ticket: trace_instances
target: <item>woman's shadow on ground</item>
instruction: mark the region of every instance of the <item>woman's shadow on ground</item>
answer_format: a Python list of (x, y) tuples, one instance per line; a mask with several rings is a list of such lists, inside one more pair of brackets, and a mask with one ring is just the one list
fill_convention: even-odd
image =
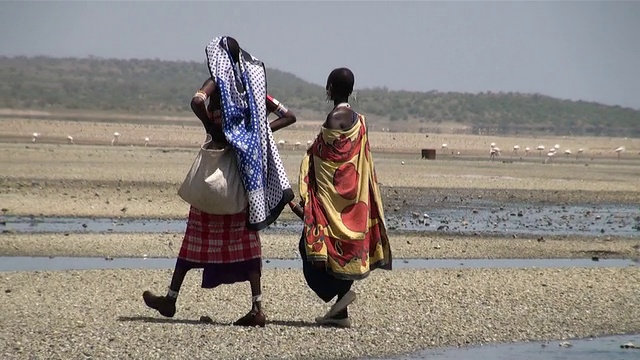
[[(216, 321), (208, 317), (202, 317), (199, 319), (185, 319), (163, 318), (144, 316), (119, 316), (116, 321), (125, 322), (140, 322), (145, 323), (168, 324), (206, 325), (223, 326), (230, 326), (233, 324)], [(299, 320), (267, 320), (265, 324), (269, 325), (295, 327), (320, 327), (318, 324)]]

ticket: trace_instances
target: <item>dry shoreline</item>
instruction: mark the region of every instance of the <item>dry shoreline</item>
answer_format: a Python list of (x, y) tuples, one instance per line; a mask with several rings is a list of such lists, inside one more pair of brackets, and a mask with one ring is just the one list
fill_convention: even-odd
[[(425, 234), (399, 235), (392, 234), (390, 238), (394, 259), (525, 259), (578, 258), (590, 258), (594, 256), (605, 259), (624, 258), (640, 258), (640, 240), (625, 238), (606, 238), (552, 237), (539, 241), (534, 237), (512, 239), (508, 238), (451, 236), (444, 234), (423, 235)], [(72, 234), (46, 233), (44, 234), (0, 234), (0, 256), (115, 257), (149, 257), (174, 258), (179, 251), (183, 234), (173, 233), (145, 234), (133, 233), (101, 234)], [(297, 251), (299, 236), (290, 234), (261, 234), (263, 253), (264, 258), (277, 259), (294, 259), (298, 257)]]
[[(167, 320), (145, 308), (140, 295), (143, 290), (165, 291), (171, 271), (109, 270), (1, 273), (0, 284), (3, 312), (0, 330), (0, 353), (4, 359), (49, 358), (101, 358), (135, 359), (146, 358), (245, 359), (281, 358), (285, 359), (318, 358), (337, 359), (404, 354), (427, 348), (531, 340), (544, 340), (639, 332), (640, 268), (596, 269), (509, 269), (413, 270), (376, 271), (367, 279), (356, 284), (358, 300), (350, 307), (355, 328), (344, 330), (318, 327), (312, 322), (314, 317), (325, 312), (327, 307), (306, 288), (301, 272), (296, 270), (266, 270), (263, 279), (265, 306), (269, 323), (265, 329), (245, 329), (227, 325), (249, 310), (249, 290), (246, 284), (223, 286), (212, 291), (200, 290), (198, 275), (189, 275), (180, 294), (176, 318)], [(210, 315), (217, 324), (201, 324), (196, 320), (202, 315)]]

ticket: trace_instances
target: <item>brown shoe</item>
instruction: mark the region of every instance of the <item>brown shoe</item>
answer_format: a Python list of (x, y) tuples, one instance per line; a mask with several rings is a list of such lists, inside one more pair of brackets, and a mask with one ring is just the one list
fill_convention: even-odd
[(242, 326), (253, 327), (257, 326), (261, 327), (265, 327), (266, 321), (266, 317), (262, 311), (255, 311), (253, 310), (247, 314), (233, 323), (233, 325), (238, 326)]
[(157, 310), (162, 316), (169, 317), (173, 317), (176, 311), (175, 299), (172, 299), (166, 296), (159, 296), (155, 295), (149, 291), (145, 291), (143, 294), (143, 298), (146, 305), (151, 308)]

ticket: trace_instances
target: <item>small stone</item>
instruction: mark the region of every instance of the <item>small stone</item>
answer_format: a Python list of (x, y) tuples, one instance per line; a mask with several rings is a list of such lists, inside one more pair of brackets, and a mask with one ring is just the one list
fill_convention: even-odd
[(566, 341), (559, 343), (559, 346), (562, 347), (568, 348), (573, 346), (572, 345), (572, 344)]

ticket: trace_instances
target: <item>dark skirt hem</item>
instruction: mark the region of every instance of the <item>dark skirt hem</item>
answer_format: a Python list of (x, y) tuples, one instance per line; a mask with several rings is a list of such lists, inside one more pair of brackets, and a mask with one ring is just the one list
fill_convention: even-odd
[(186, 266), (191, 269), (195, 269), (199, 268), (203, 269), (201, 288), (209, 289), (214, 288), (222, 284), (231, 284), (248, 281), (251, 274), (257, 273), (261, 276), (262, 263), (262, 259), (258, 258), (242, 261), (230, 263), (198, 263), (178, 258), (176, 264), (178, 266)]
[(327, 273), (336, 278), (342, 280), (364, 280), (369, 276), (372, 271), (379, 269), (387, 270), (391, 270), (391, 261), (380, 260), (380, 261), (370, 265), (370, 269), (368, 272), (361, 274), (355, 274), (353, 275), (333, 272), (331, 268), (327, 268)]

